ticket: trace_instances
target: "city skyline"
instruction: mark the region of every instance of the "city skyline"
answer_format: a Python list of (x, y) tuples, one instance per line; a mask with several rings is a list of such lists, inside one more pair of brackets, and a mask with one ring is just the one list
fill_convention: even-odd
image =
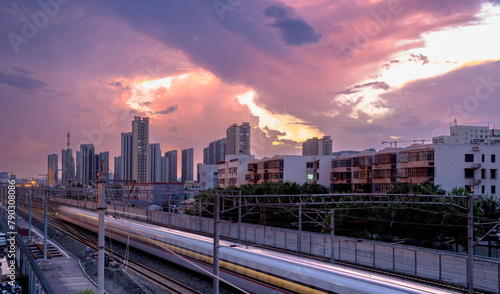
[[(21, 178), (47, 173), (47, 154), (60, 155), (66, 144), (65, 134), (70, 131), (74, 153), (82, 144), (91, 143), (98, 150), (107, 150), (111, 158), (120, 155), (121, 132), (128, 132), (134, 116), (150, 117), (150, 142), (161, 143), (161, 152), (194, 148), (194, 163), (202, 162), (203, 150), (209, 143), (224, 137), (226, 128), (234, 123), (251, 122), (251, 153), (258, 158), (280, 154), (300, 155), (302, 142), (310, 138), (328, 136), (335, 142), (334, 150), (383, 149), (382, 141), (424, 139), (447, 133), (449, 125), (456, 117), (460, 125), (500, 125), (498, 113), (500, 90), (500, 40), (491, 36), (498, 35), (500, 8), (494, 1), (415, 1), (321, 1), (289, 0), (281, 2), (263, 0), (256, 3), (244, 1), (225, 11), (217, 10), (210, 1), (199, 1), (199, 6), (180, 2), (151, 2), (147, 4), (128, 1), (102, 3), (98, 1), (70, 2), (46, 8), (37, 2), (0, 4), (0, 53), (0, 92), (2, 136), (0, 140), (0, 170), (16, 173)], [(48, 18), (32, 18), (42, 13)]]

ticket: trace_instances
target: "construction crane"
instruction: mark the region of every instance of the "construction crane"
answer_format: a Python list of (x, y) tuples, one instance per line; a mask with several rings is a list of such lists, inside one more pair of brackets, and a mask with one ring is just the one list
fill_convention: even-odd
[(397, 148), (397, 144), (400, 143), (417, 142), (421, 142), (423, 144), (427, 141), (431, 141), (429, 140), (421, 139), (417, 139), (415, 140), (407, 140), (389, 141), (384, 141), (380, 143), (385, 144), (390, 144), (390, 148), (391, 147)]

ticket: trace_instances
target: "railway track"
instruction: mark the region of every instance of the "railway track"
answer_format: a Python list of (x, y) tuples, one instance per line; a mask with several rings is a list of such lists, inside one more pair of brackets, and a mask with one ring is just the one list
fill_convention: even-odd
[[(391, 271), (361, 265), (343, 261), (335, 260), (336, 264), (372, 272), (402, 279), (428, 285), (434, 286), (453, 291), (467, 293), (468, 289), (465, 287), (422, 278), (400, 273), (396, 273)], [(305, 257), (324, 262), (330, 262), (330, 259), (309, 254), (306, 253), (294, 252), (270, 246), (258, 244), (246, 241), (242, 241), (241, 244), (263, 249), (285, 253), (299, 257)], [(206, 233), (174, 226), (171, 226), (172, 229), (193, 233), (209, 237), (213, 237), (213, 235)], [(224, 237), (221, 236), (219, 239), (237, 243), (237, 239)], [(491, 292), (483, 291), (475, 289), (473, 293), (476, 294), (492, 294)], [(156, 225), (162, 225), (157, 223), (147, 222)], [(183, 294), (187, 292), (179, 292)]]
[[(127, 258), (122, 254), (106, 248), (106, 254), (110, 259), (118, 263), (123, 271), (133, 280), (137, 283), (140, 288), (143, 289), (145, 293), (151, 293), (132, 276), (131, 277), (130, 272), (134, 273), (147, 279), (165, 289), (171, 293), (188, 294), (202, 294), (202, 292), (196, 290), (173, 279), (138, 262)], [(87, 235), (74, 226), (63, 222), (52, 220), (48, 220), (51, 227), (65, 234), (86, 246), (91, 248), (97, 252), (97, 241)], [(44, 218), (32, 213), (32, 216), (38, 220), (43, 222)], [(23, 209), (19, 209), (26, 213)]]
[[(363, 270), (388, 276), (400, 278), (406, 280), (438, 287), (443, 289), (465, 293), (468, 293), (468, 288), (460, 286), (422, 278), (386, 270), (371, 267), (343, 261), (335, 260), (335, 264)], [(241, 244), (263, 249), (284, 253), (300, 257), (305, 257), (316, 260), (330, 263), (330, 259), (309, 254), (287, 250), (279, 248), (246, 241), (241, 241)], [(206, 233), (174, 226), (171, 226), (172, 229), (193, 233), (209, 237), (213, 237), (213, 235)], [(474, 289), (473, 294), (493, 294), (495, 293)], [(222, 237), (219, 239), (231, 242), (238, 243), (238, 240), (234, 238)], [(149, 222), (152, 224), (157, 224), (155, 223)]]

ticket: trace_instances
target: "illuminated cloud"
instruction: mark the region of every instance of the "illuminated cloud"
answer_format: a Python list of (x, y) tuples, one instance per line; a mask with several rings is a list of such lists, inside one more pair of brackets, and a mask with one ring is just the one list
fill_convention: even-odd
[[(231, 124), (249, 121), (252, 126), (252, 152), (258, 157), (280, 154), (300, 154), (300, 142), (314, 136), (331, 135), (336, 150), (382, 147), (380, 143), (393, 137), (429, 139), (435, 129), (446, 129), (450, 117), (458, 114), (453, 107), (462, 104), (467, 95), (473, 95), (480, 76), (498, 81), (496, 61), (500, 60), (500, 39), (495, 37), (498, 33), (499, 6), (492, 1), (448, 0), (425, 0), (399, 1), (399, 6), (391, 10), (387, 1), (275, 0), (245, 1), (224, 14), (222, 22), (210, 1), (90, 1), (62, 4), (56, 14), (30, 38), (23, 36), (23, 17), (29, 18), (42, 9), (37, 2), (12, 2), (0, 4), (0, 32), (4, 37), (13, 32), (28, 40), (19, 44), (17, 54), (8, 38), (0, 44), (0, 123), (2, 131), (0, 170), (18, 171), (21, 177), (46, 172), (46, 154), (59, 152), (65, 145), (65, 133), (71, 129), (73, 150), (81, 141), (94, 141), (98, 151), (109, 150), (114, 157), (120, 153), (120, 132), (130, 131), (133, 115), (151, 116), (151, 141), (161, 143), (163, 150), (195, 148), (195, 162), (201, 162), (201, 150), (210, 142), (224, 137), (226, 128)], [(495, 111), (500, 91), (495, 91), (473, 111), (460, 118), (459, 123), (489, 123), (500, 125)], [(110, 123), (109, 131), (100, 126), (103, 121)], [(353, 49), (347, 55), (343, 44), (349, 45)], [(450, 108), (453, 112), (448, 118), (442, 115)]]

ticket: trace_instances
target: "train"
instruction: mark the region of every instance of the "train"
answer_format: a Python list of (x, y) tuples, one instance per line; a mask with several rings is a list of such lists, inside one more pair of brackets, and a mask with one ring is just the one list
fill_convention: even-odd
[[(225, 241), (221, 241), (219, 252), (220, 277), (225, 281), (250, 293), (308, 293), (315, 294), (334, 293), (349, 294), (372, 293), (376, 294), (407, 293), (454, 293), (441, 288), (353, 269), (290, 254), (272, 251)], [(158, 225), (110, 216), (105, 216), (105, 233), (107, 237), (194, 271), (207, 275), (204, 271), (212, 272), (213, 258), (213, 239), (190, 233), (166, 228)], [(61, 205), (55, 208), (57, 218), (97, 233), (98, 217), (96, 212)]]

